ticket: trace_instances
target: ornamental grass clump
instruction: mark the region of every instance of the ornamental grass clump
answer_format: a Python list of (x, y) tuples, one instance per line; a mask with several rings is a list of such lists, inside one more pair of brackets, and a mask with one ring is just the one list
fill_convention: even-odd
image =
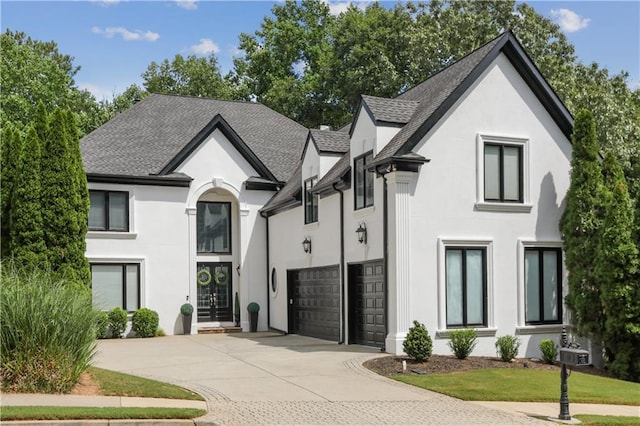
[(477, 332), (473, 329), (462, 329), (460, 330), (452, 330), (450, 333), (450, 340), (448, 344), (453, 353), (457, 358), (462, 360), (467, 358), (471, 354), (477, 343)]
[(417, 361), (423, 361), (428, 360), (432, 353), (432, 340), (424, 324), (423, 324), (415, 320), (413, 322), (414, 326), (410, 328), (403, 344), (403, 350), (409, 357)]
[(155, 337), (159, 323), (159, 318), (157, 312), (154, 311), (147, 308), (140, 308), (132, 315), (132, 329), (137, 337), (147, 338), (148, 337)]
[(54, 279), (50, 273), (36, 270), (25, 272), (3, 265), (0, 277), (0, 372), (2, 379), (2, 391), (29, 393), (65, 393), (70, 391), (78, 381), (80, 375), (89, 365), (95, 353), (96, 347), (96, 336), (97, 312), (92, 307), (90, 291), (64, 281)]
[(557, 358), (558, 354), (558, 348), (556, 344), (550, 339), (542, 339), (540, 342), (539, 347), (542, 355), (542, 359), (545, 363), (550, 364), (554, 364)]
[(519, 350), (520, 342), (518, 338), (514, 336), (510, 335), (506, 335), (498, 338), (495, 344), (498, 354), (501, 360), (505, 362), (511, 362), (517, 355)]

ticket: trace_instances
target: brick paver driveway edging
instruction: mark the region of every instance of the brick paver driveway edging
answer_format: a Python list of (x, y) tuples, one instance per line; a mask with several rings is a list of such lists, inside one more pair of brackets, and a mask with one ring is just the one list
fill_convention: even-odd
[(365, 425), (530, 425), (553, 424), (518, 414), (501, 411), (465, 402), (378, 376), (363, 368), (361, 364), (365, 359), (380, 355), (376, 349), (359, 346), (347, 346), (316, 339), (293, 335), (284, 336), (245, 333), (236, 335), (211, 335), (171, 336), (149, 339), (100, 340), (96, 366), (177, 384), (198, 392), (207, 399), (209, 414), (197, 420), (197, 424), (240, 425), (290, 424), (301, 425), (337, 425), (342, 424)]

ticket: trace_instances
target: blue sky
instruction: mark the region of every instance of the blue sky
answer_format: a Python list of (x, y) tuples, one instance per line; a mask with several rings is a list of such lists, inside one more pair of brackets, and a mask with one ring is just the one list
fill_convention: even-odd
[[(176, 54), (216, 55), (223, 72), (231, 70), (233, 57), (238, 55), (238, 37), (241, 32), (254, 33), (273, 5), (272, 1), (128, 1), (110, 0), (102, 1), (10, 1), (2, 0), (0, 4), (0, 22), (2, 30), (23, 31), (36, 40), (57, 42), (60, 52), (74, 56), (74, 64), (82, 67), (75, 79), (78, 86), (90, 90), (98, 99), (109, 98), (134, 83), (141, 85), (141, 75), (151, 61), (159, 62)], [(629, 85), (634, 89), (640, 87), (640, 1), (533, 1), (527, 2), (541, 14), (558, 22), (570, 41), (574, 44), (579, 60), (588, 64), (594, 61), (609, 69), (611, 74), (624, 70), (630, 72)], [(329, 2), (333, 14), (345, 9), (348, 1)], [(355, 1), (355, 5), (365, 5), (369, 2)], [(390, 6), (396, 2), (383, 2)]]

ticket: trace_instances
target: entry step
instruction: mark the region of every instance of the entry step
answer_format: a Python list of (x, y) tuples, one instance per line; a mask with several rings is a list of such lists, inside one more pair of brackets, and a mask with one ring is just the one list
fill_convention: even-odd
[(226, 327), (202, 327), (198, 328), (198, 334), (208, 334), (229, 333), (237, 333), (242, 332), (242, 327), (228, 326)]

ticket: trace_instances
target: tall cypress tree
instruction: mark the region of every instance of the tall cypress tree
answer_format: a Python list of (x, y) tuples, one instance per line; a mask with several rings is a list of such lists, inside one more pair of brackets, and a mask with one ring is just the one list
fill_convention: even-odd
[(76, 283), (87, 284), (84, 278), (86, 274), (83, 270), (84, 265), (79, 265), (78, 260), (84, 258), (84, 236), (80, 242), (80, 228), (78, 214), (75, 209), (80, 205), (81, 196), (78, 192), (78, 179), (75, 173), (68, 122), (64, 111), (58, 108), (52, 112), (47, 139), (44, 145), (41, 174), (44, 235), (50, 265), (53, 271)]
[(10, 226), (12, 210), (11, 201), (13, 197), (14, 188), (21, 159), (23, 150), (22, 146), (23, 142), (18, 131), (9, 125), (4, 127), (0, 136), (1, 145), (0, 186), (0, 251), (2, 259), (10, 255)]
[(599, 235), (595, 266), (595, 275), (601, 290), (601, 302), (605, 316), (603, 341), (608, 357), (608, 366), (616, 376), (622, 379), (640, 381), (640, 284), (637, 280), (638, 258), (638, 249), (634, 240), (634, 210), (622, 168), (613, 155), (609, 154), (605, 158), (602, 167), (603, 171), (604, 191), (602, 200), (603, 214)]
[(46, 267), (46, 246), (44, 240), (43, 224), (40, 198), (41, 194), (40, 173), (41, 152), (39, 139), (35, 129), (32, 125), (28, 130), (21, 164), (16, 175), (16, 180), (12, 197), (12, 208), (10, 220), (10, 240), (9, 245), (11, 256), (18, 265), (39, 268)]
[(590, 111), (583, 110), (576, 116), (572, 138), (571, 181), (566, 200), (566, 207), (560, 222), (560, 229), (564, 239), (566, 266), (569, 272), (568, 281), (569, 290), (565, 300), (572, 313), (572, 322), (579, 334), (599, 338), (603, 336), (605, 315), (600, 302), (600, 286), (596, 279), (594, 268), (598, 243), (598, 234), (602, 219), (601, 197), (603, 185), (594, 118)]

